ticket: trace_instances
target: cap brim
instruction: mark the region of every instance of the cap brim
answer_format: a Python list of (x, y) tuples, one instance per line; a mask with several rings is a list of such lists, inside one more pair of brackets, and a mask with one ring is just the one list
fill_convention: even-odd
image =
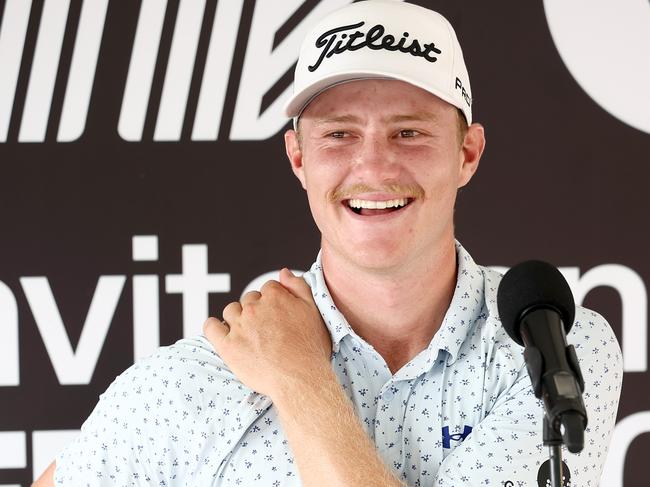
[(370, 70), (360, 70), (352, 72), (348, 71), (340, 73), (334, 73), (319, 80), (305, 87), (299, 92), (294, 94), (291, 99), (287, 102), (284, 108), (286, 116), (290, 118), (298, 117), (312, 100), (323, 92), (332, 87), (341, 84), (349, 82), (367, 79), (389, 79), (403, 81), (418, 87), (434, 95), (460, 109), (467, 118), (467, 113), (458, 102), (447, 95), (439, 91), (434, 89), (430, 86), (402, 75), (382, 71)]

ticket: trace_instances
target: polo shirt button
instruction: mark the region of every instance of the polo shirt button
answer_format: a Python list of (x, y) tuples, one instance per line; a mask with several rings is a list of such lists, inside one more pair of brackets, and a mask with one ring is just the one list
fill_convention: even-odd
[(383, 400), (387, 402), (390, 402), (394, 397), (394, 393), (391, 389), (387, 389), (387, 390), (383, 392), (382, 397)]

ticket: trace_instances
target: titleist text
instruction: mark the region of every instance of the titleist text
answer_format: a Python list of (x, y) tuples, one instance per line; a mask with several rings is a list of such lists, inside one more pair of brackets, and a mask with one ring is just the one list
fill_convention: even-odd
[(316, 63), (308, 67), (309, 72), (313, 72), (321, 65), (325, 58), (329, 58), (336, 54), (340, 54), (349, 51), (355, 51), (365, 47), (375, 50), (399, 51), (417, 57), (421, 57), (430, 62), (436, 62), (437, 58), (434, 54), (438, 55), (443, 52), (435, 47), (435, 43), (422, 44), (416, 39), (409, 39), (409, 33), (405, 31), (397, 43), (395, 36), (385, 33), (385, 27), (380, 24), (373, 26), (366, 33), (356, 30), (366, 24), (362, 21), (358, 23), (334, 28), (323, 33), (316, 40), (315, 45), (322, 50)]

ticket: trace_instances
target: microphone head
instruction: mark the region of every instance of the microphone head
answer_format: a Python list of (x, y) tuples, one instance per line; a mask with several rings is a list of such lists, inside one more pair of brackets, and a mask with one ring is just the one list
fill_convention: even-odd
[(505, 274), (500, 283), (497, 294), (497, 305), (502, 324), (507, 333), (514, 341), (523, 346), (523, 342), (520, 331), (520, 323), (525, 313), (537, 309), (551, 309), (556, 311), (560, 314), (566, 333), (568, 333), (573, 323), (575, 312), (575, 303), (570, 287), (563, 276), (557, 268), (543, 261), (531, 260), (516, 265)]

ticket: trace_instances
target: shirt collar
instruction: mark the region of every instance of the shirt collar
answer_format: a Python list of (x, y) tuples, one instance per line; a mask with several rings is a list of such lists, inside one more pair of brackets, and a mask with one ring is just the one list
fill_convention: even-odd
[(311, 267), (309, 271), (303, 274), (303, 277), (310, 286), (312, 291), (312, 295), (330, 334), (334, 353), (339, 352), (340, 342), (346, 335), (354, 333), (346, 319), (333, 302), (326, 284), (321, 263), (321, 252), (319, 252), (316, 260)]
[[(421, 373), (432, 366), (440, 350), (448, 353), (447, 364), (451, 364), (456, 360), (460, 348), (475, 321), (481, 316), (484, 302), (484, 277), (481, 269), (460, 243), (456, 240), (456, 248), (458, 272), (455, 290), (450, 304), (440, 328), (431, 341), (428, 347), (405, 366), (405, 371), (410, 376), (417, 371)], [(331, 336), (334, 354), (339, 351), (341, 340), (347, 335), (356, 335), (346, 319), (333, 302), (325, 281), (321, 263), (321, 252), (319, 252), (316, 260), (309, 270), (303, 276), (312, 289), (312, 294)]]
[(476, 264), (471, 256), (457, 240), (456, 242), (457, 264), (457, 280), (455, 290), (449, 307), (445, 315), (440, 328), (429, 345), (428, 350), (443, 350), (449, 354), (447, 361), (448, 365), (454, 362), (458, 356), (459, 350), (476, 320), (483, 316), (484, 301), (484, 277), (482, 269)]

